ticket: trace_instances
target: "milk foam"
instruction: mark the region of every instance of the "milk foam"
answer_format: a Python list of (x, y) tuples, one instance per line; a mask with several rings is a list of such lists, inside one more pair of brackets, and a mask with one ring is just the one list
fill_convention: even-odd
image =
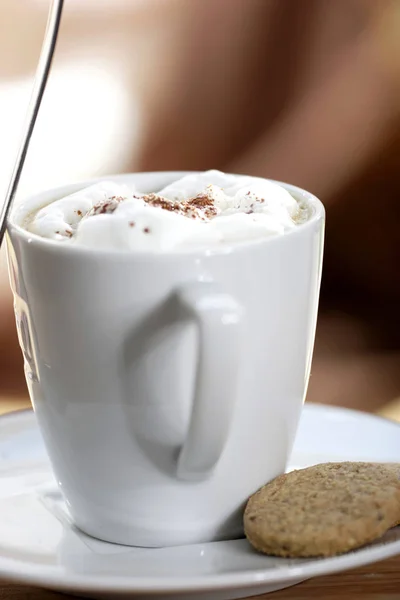
[(159, 251), (213, 248), (218, 246), (284, 234), (307, 218), (307, 212), (283, 187), (260, 178), (228, 175), (215, 170), (183, 177), (153, 194), (148, 194), (111, 181), (98, 183), (53, 202), (38, 211), (30, 220), (26, 228), (34, 234), (64, 243), (97, 248), (139, 251)]

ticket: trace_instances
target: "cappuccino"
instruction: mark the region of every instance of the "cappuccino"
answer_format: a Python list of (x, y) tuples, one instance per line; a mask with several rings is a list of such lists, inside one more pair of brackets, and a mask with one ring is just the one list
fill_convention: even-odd
[(149, 547), (190, 544), (238, 538), (243, 534), (243, 507), (251, 493), (285, 471), (305, 397), (310, 372), (321, 274), (325, 209), (314, 195), (290, 185), (212, 171), (192, 174), (169, 172), (125, 174), (109, 182), (69, 185), (30, 197), (14, 208), (8, 221), (7, 237), (9, 266), (20, 343), (24, 354), (26, 380), (54, 472), (74, 526), (90, 536), (118, 544)]
[(28, 231), (42, 237), (68, 244), (106, 249), (141, 251), (165, 251), (210, 248), (273, 236), (282, 235), (307, 219), (308, 211), (286, 190), (278, 184), (264, 179), (246, 176), (230, 175), (214, 170), (186, 175), (155, 192), (150, 193), (110, 181), (100, 182), (48, 204), (27, 219), (25, 226)]

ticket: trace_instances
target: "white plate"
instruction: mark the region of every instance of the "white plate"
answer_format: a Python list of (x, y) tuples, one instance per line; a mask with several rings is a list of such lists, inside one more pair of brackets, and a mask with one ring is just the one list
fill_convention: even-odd
[[(31, 410), (0, 417), (0, 578), (94, 597), (133, 594), (155, 599), (166, 595), (194, 600), (211, 596), (218, 599), (243, 597), (264, 593), (292, 585), (308, 578), (360, 566), (400, 553), (400, 528), (393, 529), (378, 542), (355, 552), (333, 558), (313, 560), (291, 560), (265, 557), (252, 551), (246, 540), (240, 540), (162, 549), (136, 549), (99, 542), (74, 529), (56, 486), (34, 416)], [(301, 467), (332, 460), (362, 460), (400, 462), (400, 427), (390, 421), (362, 413), (342, 409), (311, 405), (305, 405), (290, 467)]]

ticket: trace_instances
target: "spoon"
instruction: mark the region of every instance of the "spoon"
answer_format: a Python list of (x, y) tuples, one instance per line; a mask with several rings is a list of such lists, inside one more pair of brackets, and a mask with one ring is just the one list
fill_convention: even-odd
[(37, 69), (31, 98), (28, 110), (25, 128), (22, 138), (22, 142), (20, 146), (10, 180), (3, 206), (0, 209), (0, 248), (2, 243), (6, 229), (7, 217), (12, 206), (18, 186), (36, 121), (46, 86), (56, 45), (61, 18), (64, 0), (52, 0), (49, 12), (48, 22)]

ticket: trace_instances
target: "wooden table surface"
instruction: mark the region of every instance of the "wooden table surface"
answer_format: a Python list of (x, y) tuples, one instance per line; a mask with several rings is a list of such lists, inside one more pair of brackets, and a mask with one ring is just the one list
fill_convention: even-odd
[[(333, 600), (400, 600), (400, 555), (372, 565), (334, 575), (315, 578), (284, 590), (265, 595), (267, 600), (305, 600), (315, 598)], [(0, 580), (0, 600), (65, 600), (68, 595), (50, 591), (12, 584)], [(29, 406), (27, 399), (8, 400), (0, 398), (0, 414)], [(379, 412), (384, 416), (391, 418), (400, 422), (400, 399), (385, 407)]]

